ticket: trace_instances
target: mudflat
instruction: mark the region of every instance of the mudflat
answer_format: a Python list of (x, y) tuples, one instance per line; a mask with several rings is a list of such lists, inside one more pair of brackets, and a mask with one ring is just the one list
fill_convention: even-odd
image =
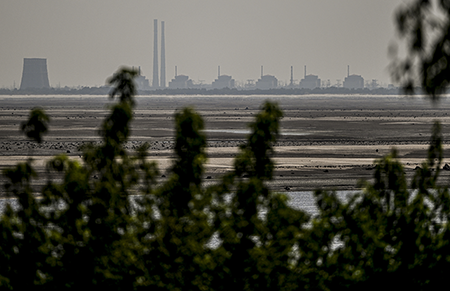
[[(372, 180), (375, 160), (390, 153), (393, 148), (397, 149), (398, 156), (404, 165), (407, 178), (411, 179), (417, 167), (426, 159), (433, 124), (436, 119), (442, 124), (444, 140), (449, 140), (450, 130), (450, 98), (445, 97), (435, 104), (425, 97), (353, 95), (254, 96), (137, 96), (131, 137), (126, 146), (131, 152), (144, 142), (150, 143), (149, 159), (157, 162), (160, 170), (160, 182), (164, 181), (174, 157), (174, 112), (189, 105), (203, 116), (206, 127), (205, 132), (208, 138), (208, 160), (205, 176), (205, 184), (214, 183), (225, 173), (231, 170), (240, 144), (244, 143), (249, 132), (247, 125), (252, 121), (266, 100), (279, 103), (284, 115), (281, 124), (281, 134), (275, 146), (275, 174), (270, 186), (274, 191), (308, 191), (316, 189), (345, 190), (358, 190), (358, 180)], [(45, 183), (45, 163), (54, 155), (63, 153), (74, 159), (81, 160), (79, 148), (83, 143), (100, 142), (98, 131), (101, 122), (109, 112), (107, 107), (113, 102), (106, 96), (0, 96), (0, 170), (32, 157), (41, 179), (35, 183), (36, 188)], [(38, 145), (27, 139), (19, 130), (20, 123), (27, 119), (30, 109), (37, 106), (44, 108), (51, 118), (50, 129), (42, 144)], [(442, 183), (449, 183), (450, 172), (443, 170), (441, 176)], [(445, 145), (443, 166), (450, 157), (449, 147)], [(6, 180), (2, 176), (1, 185)]]

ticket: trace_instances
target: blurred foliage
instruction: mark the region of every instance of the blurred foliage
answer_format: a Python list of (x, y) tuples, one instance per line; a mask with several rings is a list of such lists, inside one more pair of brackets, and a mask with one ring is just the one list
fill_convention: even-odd
[(401, 6), (396, 13), (395, 17), (399, 36), (405, 41), (406, 47), (406, 56), (402, 59), (397, 56), (395, 47), (392, 47), (391, 53), (394, 58), (391, 69), (392, 75), (394, 80), (402, 85), (407, 93), (412, 93), (419, 87), (423, 89), (425, 93), (431, 96), (433, 100), (437, 100), (439, 95), (446, 92), (450, 81), (450, 1), (446, 0), (411, 0)]
[(46, 134), (48, 130), (48, 124), (50, 121), (49, 117), (42, 108), (35, 107), (31, 110), (29, 118), (27, 122), (22, 122), (20, 128), (23, 133), (29, 138), (33, 140), (38, 143), (41, 143), (43, 138), (42, 135)]
[[(434, 125), (427, 158), (408, 186), (403, 167), (395, 152), (377, 161), (373, 182), (361, 182), (359, 186), (365, 190), (342, 201), (335, 192), (317, 190), (314, 195), (318, 211), (314, 217), (290, 206), (286, 195), (271, 192), (266, 185), (273, 178), (274, 164), (272, 159), (282, 113), (276, 104), (266, 102), (250, 127), (251, 132), (235, 159), (234, 169), (215, 184), (208, 186), (203, 185), (205, 163), (207, 158), (203, 119), (191, 107), (180, 110), (175, 113), (175, 159), (165, 182), (157, 183), (158, 171), (156, 164), (147, 160), (148, 144), (133, 152), (126, 151), (124, 145), (130, 135), (130, 127), (133, 117), (135, 87), (132, 81), (137, 72), (123, 68), (109, 80), (115, 87), (110, 98), (119, 97), (98, 132), (104, 141), (99, 145), (89, 144), (83, 147), (81, 163), (63, 154), (53, 157), (46, 165), (47, 177), (38, 177), (32, 159), (3, 171), (8, 198), (16, 198), (17, 208), (8, 203), (0, 217), (0, 289), (31, 290), (44, 290), (80, 289), (93, 286), (115, 290), (277, 290), (398, 289), (429, 290), (444, 286), (445, 275), (450, 265), (450, 196), (447, 188), (437, 186), (442, 160), (442, 140), (440, 124)], [(44, 112), (34, 110), (25, 126), (27, 135), (40, 142), (48, 121)], [(32, 184), (37, 180), (44, 181), (44, 186), (37, 190)]]

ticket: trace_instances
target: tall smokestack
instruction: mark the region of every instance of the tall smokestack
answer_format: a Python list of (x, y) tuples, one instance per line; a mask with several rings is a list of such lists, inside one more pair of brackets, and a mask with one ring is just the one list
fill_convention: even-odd
[(218, 79), (220, 76), (220, 66), (218, 66)]
[(304, 78), (306, 78), (307, 71), (306, 70), (306, 64), (304, 67)]
[(177, 66), (175, 66), (175, 77), (177, 77)]
[(346, 77), (349, 77), (349, 71), (350, 73), (349, 64), (348, 67), (348, 76)]
[(161, 88), (165, 88), (166, 86), (166, 76), (165, 57), (165, 30), (164, 21), (162, 21), (161, 24), (161, 73), (160, 86)]
[(154, 88), (158, 88), (159, 86), (158, 67), (158, 40), (157, 25), (158, 21), (156, 18), (154, 21), (154, 49), (153, 68), (153, 78), (152, 87)]
[(261, 79), (263, 76), (263, 66), (261, 66)]
[(293, 78), (293, 66), (291, 66), (291, 73), (290, 86), (293, 86), (293, 81), (294, 83)]

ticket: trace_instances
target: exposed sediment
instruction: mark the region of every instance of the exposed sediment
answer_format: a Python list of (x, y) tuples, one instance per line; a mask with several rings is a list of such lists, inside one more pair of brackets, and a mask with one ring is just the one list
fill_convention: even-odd
[[(393, 147), (397, 148), (399, 156), (405, 166), (405, 173), (409, 179), (413, 176), (414, 170), (426, 157), (426, 152), (434, 120), (440, 120), (443, 130), (444, 140), (449, 140), (450, 117), (448, 116), (450, 101), (444, 98), (436, 107), (428, 100), (418, 97), (414, 98), (385, 96), (334, 96), (300, 96), (296, 97), (264, 96), (245, 97), (239, 96), (209, 97), (146, 97), (138, 96), (130, 140), (124, 146), (132, 152), (144, 143), (150, 144), (149, 158), (158, 162), (162, 175), (166, 175), (174, 156), (173, 149), (173, 115), (176, 109), (186, 106), (192, 106), (203, 116), (207, 130), (209, 158), (205, 177), (210, 176), (204, 183), (214, 183), (226, 172), (230, 170), (239, 145), (244, 143), (248, 129), (246, 125), (252, 120), (264, 100), (270, 99), (279, 103), (284, 113), (281, 125), (281, 134), (275, 146), (276, 172), (271, 187), (278, 191), (296, 191), (322, 188), (348, 190), (355, 189), (358, 179), (372, 179), (374, 160), (389, 153)], [(44, 175), (46, 162), (51, 156), (62, 153), (81, 161), (80, 147), (89, 142), (100, 143), (98, 128), (108, 112), (107, 105), (112, 102), (105, 96), (2, 96), (0, 110), (0, 168), (6, 168), (32, 155), (40, 173)], [(26, 120), (29, 110), (36, 106), (42, 106), (51, 118), (49, 133), (39, 145), (27, 140), (19, 131), (20, 122)], [(448, 171), (444, 171), (442, 181), (448, 181)], [(445, 146), (444, 156), (450, 158), (450, 153)]]

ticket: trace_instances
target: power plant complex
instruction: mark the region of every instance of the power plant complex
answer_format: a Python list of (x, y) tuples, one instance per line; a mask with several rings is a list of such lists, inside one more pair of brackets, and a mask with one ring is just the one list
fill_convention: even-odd
[[(165, 23), (161, 20), (161, 31), (160, 46), (158, 44), (158, 20), (154, 18), (153, 65), (153, 73), (151, 87), (149, 80), (141, 75), (141, 71), (139, 66), (138, 77), (134, 80), (139, 90), (176, 89), (187, 89), (191, 88), (210, 89), (232, 89), (237, 87), (234, 79), (229, 75), (221, 75), (220, 65), (218, 68), (218, 74), (216, 79), (210, 84), (196, 83), (186, 75), (178, 75), (176, 65), (174, 78), (166, 86), (166, 64), (165, 41)], [(248, 79), (246, 84), (241, 84), (238, 89), (249, 90), (255, 89), (266, 90), (279, 88), (298, 89), (307, 89), (314, 90), (315, 88), (330, 87), (330, 81), (322, 82), (318, 75), (307, 74), (306, 65), (304, 68), (304, 77), (297, 84), (294, 80), (294, 69), (291, 65), (291, 74), (289, 84), (281, 84), (276, 77), (272, 75), (264, 74), (264, 67), (261, 65), (261, 76), (257, 81)], [(21, 90), (32, 89), (41, 89), (50, 88), (47, 69), (47, 60), (42, 58), (24, 58), (22, 78), (20, 88)], [(362, 89), (365, 87), (364, 78), (359, 75), (350, 75), (350, 66), (347, 67), (347, 76), (341, 86), (348, 89)], [(370, 87), (374, 88), (377, 84), (376, 80), (372, 80)], [(340, 80), (335, 87), (341, 87)], [(160, 49), (160, 59), (158, 52), (159, 47)]]
[[(216, 79), (210, 84), (197, 84), (186, 75), (178, 75), (176, 65), (175, 68), (175, 74), (174, 78), (170, 80), (166, 87), (165, 42), (165, 34), (164, 21), (161, 21), (161, 50), (159, 58), (158, 53), (159, 46), (158, 45), (158, 20), (155, 18), (154, 23), (153, 62), (153, 74), (152, 85), (149, 87), (149, 81), (145, 82), (145, 78), (141, 76), (138, 85), (139, 89), (144, 90), (148, 90), (163, 89), (167, 88), (172, 89), (183, 89), (196, 88), (215, 89), (236, 88), (236, 81), (229, 75), (221, 75), (220, 66), (218, 66), (218, 74)], [(264, 90), (280, 88), (287, 88), (312, 89), (323, 87), (321, 80), (317, 75), (307, 74), (305, 65), (304, 69), (304, 78), (296, 84), (293, 77), (293, 68), (291, 65), (291, 77), (289, 85), (281, 85), (277, 78), (272, 75), (265, 75), (263, 66), (261, 66), (261, 77), (256, 81), (250, 80), (240, 89), (257, 89)], [(343, 84), (343, 88), (354, 89), (360, 89), (364, 88), (364, 79), (358, 75), (350, 75), (348, 66), (348, 73)], [(159, 59), (162, 66), (159, 69)], [(330, 85), (328, 81), (324, 86)]]

